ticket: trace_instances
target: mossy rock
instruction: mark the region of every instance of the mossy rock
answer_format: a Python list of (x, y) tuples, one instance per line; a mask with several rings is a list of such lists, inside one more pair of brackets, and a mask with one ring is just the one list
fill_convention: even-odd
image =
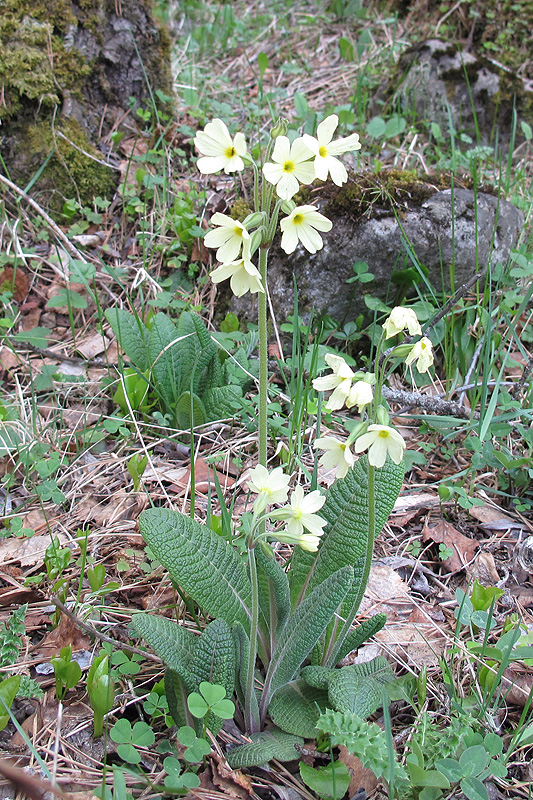
[(61, 212), (66, 199), (73, 199), (85, 206), (92, 206), (94, 197), (110, 197), (116, 189), (119, 173), (103, 163), (102, 154), (90, 141), (86, 133), (74, 119), (60, 120), (54, 127), (46, 117), (32, 124), (21, 126), (15, 138), (16, 151), (11, 158), (7, 153), (5, 159), (10, 169), (10, 178), (20, 186), (25, 186), (40, 172), (32, 187), (32, 193), (36, 195), (39, 203), (53, 212)]
[(33, 191), (37, 191), (42, 205), (56, 211), (61, 209), (65, 199), (76, 199), (87, 206), (95, 196), (110, 197), (116, 188), (119, 172), (105, 165), (106, 156), (99, 150), (100, 139), (127, 117), (129, 131), (136, 120), (136, 107), (153, 108), (153, 100), (159, 90), (172, 100), (172, 81), (170, 69), (170, 44), (168, 34), (157, 25), (152, 14), (151, 0), (129, 0), (123, 10), (112, 0), (0, 0), (0, 79), (3, 91), (0, 118), (2, 129), (0, 152), (10, 177), (24, 188), (38, 175)]

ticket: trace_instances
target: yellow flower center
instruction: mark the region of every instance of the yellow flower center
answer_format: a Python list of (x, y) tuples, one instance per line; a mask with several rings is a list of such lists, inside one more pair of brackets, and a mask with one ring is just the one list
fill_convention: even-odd
[(320, 156), (324, 158), (328, 155), (327, 150), (328, 149), (324, 146), (320, 146), (319, 149), (319, 156)]
[(303, 217), (301, 214), (297, 214), (293, 217), (293, 221), (294, 225), (299, 225), (303, 223)]
[(380, 431), (379, 432), (379, 437), (384, 438), (388, 438), (389, 436), (389, 432), (387, 431), (382, 430)]
[(239, 227), (235, 227), (234, 229), (234, 233), (237, 237), (238, 236), (242, 237), (243, 233), (241, 228)]
[(226, 158), (230, 159), (236, 155), (236, 151), (234, 147), (232, 146), (227, 148), (226, 149), (224, 153), (224, 154)]
[(302, 517), (303, 513), (301, 509), (299, 508), (297, 508), (293, 510), (293, 518), (295, 519), (299, 519)]
[(295, 167), (294, 163), (290, 161), (286, 161), (283, 165), (283, 171), (287, 173), (291, 173), (294, 171)]

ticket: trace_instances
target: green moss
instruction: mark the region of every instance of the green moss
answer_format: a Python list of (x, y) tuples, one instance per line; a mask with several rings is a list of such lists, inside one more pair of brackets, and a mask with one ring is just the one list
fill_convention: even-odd
[(50, 159), (36, 182), (33, 190), (39, 195), (40, 201), (53, 210), (60, 211), (66, 199), (74, 198), (84, 205), (91, 205), (95, 196), (107, 197), (115, 190), (117, 182), (117, 172), (94, 159), (101, 159), (102, 155), (90, 142), (84, 132), (75, 120), (71, 119), (60, 121), (53, 130), (49, 121), (44, 119), (34, 124), (26, 126), (22, 131), (18, 146), (28, 154), (20, 173), (12, 176), (23, 185), (35, 174), (51, 154)]
[(30, 4), (21, 0), (0, 0), (0, 78), (3, 88), (3, 102), (0, 106), (0, 119), (4, 120), (14, 117), (29, 103), (33, 108), (50, 110), (59, 103), (65, 90), (75, 93), (79, 92), (90, 69), (80, 52), (66, 48), (64, 37), (72, 27), (77, 25), (77, 19), (73, 14), (71, 4), (65, 0), (36, 0)]
[(329, 217), (335, 217), (338, 213), (357, 218), (364, 215), (370, 216), (377, 210), (394, 208), (400, 211), (415, 206), (419, 206), (433, 194), (438, 191), (450, 187), (449, 176), (438, 174), (431, 176), (421, 175), (412, 170), (384, 169), (377, 173), (363, 173), (350, 178), (342, 188), (327, 184), (322, 195), (328, 200), (324, 212)]

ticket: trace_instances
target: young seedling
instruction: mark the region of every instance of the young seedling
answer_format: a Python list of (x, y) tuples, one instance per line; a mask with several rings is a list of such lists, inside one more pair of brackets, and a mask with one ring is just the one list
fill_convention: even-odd
[(110, 711), (113, 707), (115, 695), (115, 684), (109, 669), (109, 657), (106, 653), (96, 658), (93, 662), (89, 670), (87, 678), (87, 689), (91, 706), (94, 712), (94, 733), (95, 739), (103, 734), (103, 721), (104, 715)]
[(56, 696), (61, 702), (68, 690), (75, 687), (81, 679), (82, 671), (80, 666), (77, 662), (72, 660), (72, 646), (70, 645), (61, 649), (59, 657), (53, 658), (51, 662), (54, 668), (55, 681), (56, 687)]

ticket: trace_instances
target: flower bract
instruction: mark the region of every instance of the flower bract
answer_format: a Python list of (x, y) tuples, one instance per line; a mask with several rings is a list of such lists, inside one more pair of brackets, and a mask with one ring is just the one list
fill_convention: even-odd
[(216, 254), (217, 260), (223, 264), (227, 264), (235, 260), (239, 257), (244, 241), (249, 241), (250, 235), (244, 225), (237, 220), (233, 219), (227, 215), (217, 212), (212, 217), (211, 222), (218, 227), (208, 231), (204, 238), (205, 245), (210, 248), (218, 248)]
[(339, 120), (337, 115), (333, 114), (329, 116), (318, 125), (316, 138), (304, 133), (303, 138), (306, 145), (314, 155), (314, 166), (316, 177), (325, 181), (329, 174), (336, 185), (341, 186), (348, 178), (345, 166), (335, 156), (346, 152), (360, 149), (359, 135), (355, 133), (347, 137), (332, 142), (333, 135), (338, 125)]
[(312, 205), (297, 206), (288, 216), (281, 220), (280, 225), (282, 232), (281, 248), (288, 254), (293, 253), (299, 242), (311, 253), (317, 252), (323, 245), (322, 239), (317, 231), (329, 231), (333, 224)]
[(355, 457), (347, 445), (334, 437), (325, 437), (315, 439), (314, 448), (324, 450), (324, 454), (320, 457), (319, 462), (327, 471), (335, 469), (337, 478), (343, 478), (355, 462)]
[(206, 125), (203, 131), (198, 131), (194, 140), (195, 146), (204, 157), (198, 159), (197, 164), (199, 170), (204, 174), (216, 173), (223, 169), (226, 174), (244, 169), (245, 165), (242, 157), (248, 153), (244, 134), (239, 132), (232, 138), (223, 120), (216, 118)]
[(220, 282), (229, 278), (232, 292), (238, 297), (240, 297), (249, 291), (253, 294), (259, 292), (264, 292), (264, 288), (262, 284), (260, 272), (251, 261), (245, 258), (241, 258), (228, 264), (224, 264), (214, 270), (210, 276), (214, 283)]
[(385, 334), (385, 338), (388, 339), (402, 332), (407, 329), (410, 335), (420, 335), (422, 331), (415, 312), (412, 308), (407, 308), (400, 306), (396, 306), (392, 311), (383, 325), (383, 329)]
[(267, 506), (276, 503), (285, 503), (288, 496), (288, 488), (290, 477), (284, 473), (282, 467), (278, 467), (270, 472), (263, 465), (259, 465), (249, 471), (248, 482), (248, 488), (251, 492), (259, 494), (254, 504), (254, 513), (258, 514), (263, 512)]
[(384, 465), (388, 454), (397, 465), (401, 463), (406, 446), (403, 437), (394, 429), (388, 426), (375, 424), (368, 425), (367, 431), (356, 440), (353, 447), (355, 452), (358, 453), (368, 450), (368, 458), (369, 464), (375, 467), (380, 468)]
[(263, 170), (266, 180), (275, 185), (277, 194), (282, 199), (289, 200), (297, 193), (300, 187), (300, 183), (309, 184), (315, 179), (315, 169), (310, 159), (312, 154), (300, 136), (291, 144), (288, 137), (281, 135), (276, 138), (271, 162), (264, 163)]
[(422, 337), (419, 341), (414, 344), (410, 352), (406, 358), (406, 364), (409, 365), (416, 361), (416, 366), (419, 372), (422, 373), (427, 372), (429, 368), (434, 362), (434, 358), (431, 340), (427, 337)]
[[(310, 492), (306, 497), (302, 486), (296, 486), (290, 498), (290, 504), (274, 511), (269, 515), (273, 519), (279, 519), (287, 521), (286, 531), (293, 539), (298, 540), (304, 533), (304, 528), (316, 537), (320, 537), (323, 533), (322, 528), (328, 523), (315, 512), (321, 509), (326, 499), (318, 490)], [(275, 538), (280, 538), (277, 532)]]

